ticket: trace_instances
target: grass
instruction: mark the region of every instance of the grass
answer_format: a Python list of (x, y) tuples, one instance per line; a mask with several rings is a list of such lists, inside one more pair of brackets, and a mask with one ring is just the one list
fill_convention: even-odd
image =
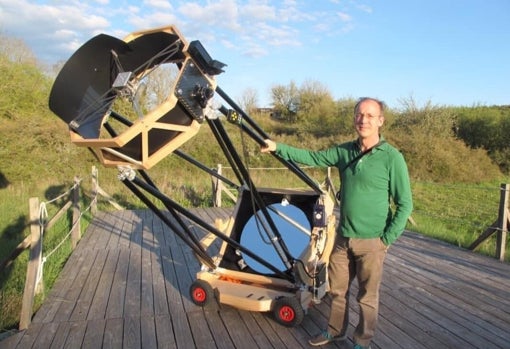
[[(474, 242), (485, 229), (493, 224), (497, 220), (500, 198), (500, 183), (486, 183), (477, 185), (455, 184), (440, 184), (425, 182), (413, 182), (413, 194), (415, 198), (415, 206), (413, 217), (418, 226), (408, 228), (421, 233), (454, 244), (460, 247), (467, 248)], [(494, 234), (477, 247), (476, 251), (485, 255), (496, 256), (496, 239)], [(505, 259), (510, 261), (510, 250), (507, 244)]]
[[(28, 127), (17, 120), (2, 120), (0, 127), (0, 151), (4, 166), (0, 172), (4, 184), (0, 190), (0, 260), (4, 260), (11, 251), (29, 234), (28, 223), (28, 201), (30, 197), (39, 197), (41, 202), (47, 202), (68, 190), (73, 185), (73, 177), (77, 175), (82, 178), (82, 189), (84, 194), (90, 193), (92, 165), (99, 166), (99, 185), (125, 208), (146, 208), (117, 178), (117, 170), (101, 167), (87, 150), (70, 144), (65, 124), (54, 122), (55, 116), (43, 115), (30, 120), (32, 124)], [(499, 199), (499, 182), (485, 182), (481, 184), (450, 184), (446, 185), (415, 180), (413, 184), (415, 207), (413, 217), (417, 224), (408, 228), (466, 248), (488, 226), (497, 218)], [(162, 192), (186, 207), (206, 207), (212, 204), (211, 180), (209, 176), (189, 165), (174, 155), (170, 155), (148, 172)], [(257, 143), (245, 142), (232, 125), (226, 124), (235, 146), (242, 151), (241, 157), (252, 169), (249, 174), (258, 187), (293, 188), (306, 186), (284, 169), (261, 170), (257, 168), (279, 168), (282, 164), (268, 155), (261, 155)], [(0, 277), (0, 329), (16, 328), (18, 322), (25, 279), (28, 251), (24, 251)], [(180, 149), (211, 167), (222, 164), (224, 175), (232, 179), (232, 172), (225, 158), (213, 147), (209, 130), (204, 126), (200, 133)], [(35, 310), (40, 305), (45, 295), (51, 288), (71, 251), (69, 239), (64, 242), (45, 263), (44, 270), (45, 292), (36, 299)], [(61, 242), (69, 230), (69, 220), (64, 219), (45, 235), (43, 255), (48, 254)], [(307, 140), (289, 135), (278, 135), (280, 140), (310, 148), (320, 148), (320, 142), (316, 139)], [(481, 245), (476, 252), (495, 256), (495, 242), (493, 237)], [(328, 171), (324, 169), (304, 169), (320, 183), (324, 180)], [(272, 129), (275, 125), (271, 119), (260, 119), (262, 129)], [(101, 201), (100, 210), (112, 210), (111, 205)], [(49, 217), (60, 207), (48, 205)], [(90, 199), (83, 195), (82, 208), (87, 207)], [(338, 173), (332, 170), (333, 182), (338, 185)], [(84, 218), (83, 225), (84, 230), (91, 217), (87, 214)], [(223, 205), (232, 205), (225, 195)], [(510, 177), (500, 181), (510, 183)], [(507, 261), (510, 256), (510, 252), (507, 248)]]

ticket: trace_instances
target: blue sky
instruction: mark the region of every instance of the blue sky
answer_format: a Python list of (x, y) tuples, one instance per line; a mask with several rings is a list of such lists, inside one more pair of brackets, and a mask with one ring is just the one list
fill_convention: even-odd
[(168, 25), (176, 25), (188, 41), (199, 39), (214, 59), (227, 63), (226, 72), (218, 76), (218, 83), (232, 98), (237, 99), (249, 88), (257, 90), (259, 106), (269, 106), (270, 90), (273, 85), (288, 85), (292, 80), (299, 86), (308, 79), (325, 85), (336, 99), (366, 96), (378, 97), (394, 108), (401, 107), (401, 101), (411, 98), (420, 106), (430, 102), (434, 105), (510, 105), (510, 0), (500, 0), (305, 0), (266, 1), (262, 0), (174, 1), (157, 0), (119, 1), (104, 0), (76, 1), (52, 1), (0, 0), (0, 31), (2, 35), (23, 39), (41, 61), (50, 64), (67, 59), (81, 45), (96, 34), (103, 33), (122, 38), (130, 32)]

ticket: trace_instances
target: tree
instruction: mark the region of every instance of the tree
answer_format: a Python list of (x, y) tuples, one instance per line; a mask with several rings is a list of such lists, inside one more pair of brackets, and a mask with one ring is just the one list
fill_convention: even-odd
[(47, 95), (50, 84), (50, 79), (40, 71), (38, 67), (32, 63), (11, 61), (9, 57), (0, 52), (0, 118), (15, 119), (22, 116), (31, 116), (39, 114), (43, 110), (47, 110)]
[(299, 90), (294, 81), (291, 81), (288, 86), (280, 85), (276, 85), (271, 88), (271, 97), (274, 111), (273, 114), (276, 118), (284, 120), (291, 122), (295, 122), (297, 113), (299, 109)]
[(37, 61), (35, 54), (33, 52), (26, 44), (23, 40), (11, 37), (3, 36), (5, 35), (0, 34), (0, 55), (4, 56), (8, 60), (14, 63), (26, 63), (36, 65)]
[(299, 89), (299, 108), (296, 119), (304, 121), (308, 131), (313, 133), (317, 136), (328, 136), (338, 133), (338, 127), (337, 106), (327, 86), (315, 80), (306, 80)]
[(245, 89), (240, 97), (239, 104), (241, 108), (249, 114), (253, 114), (256, 110), (258, 107), (258, 91), (253, 88), (248, 88), (246, 89)]
[(452, 137), (456, 118), (455, 114), (450, 108), (433, 105), (430, 101), (420, 108), (411, 96), (409, 98), (400, 100), (400, 103), (404, 106), (401, 112), (395, 116), (395, 120), (391, 126), (392, 129), (397, 129), (402, 130), (407, 133), (418, 133), (430, 136), (439, 137), (445, 139)]

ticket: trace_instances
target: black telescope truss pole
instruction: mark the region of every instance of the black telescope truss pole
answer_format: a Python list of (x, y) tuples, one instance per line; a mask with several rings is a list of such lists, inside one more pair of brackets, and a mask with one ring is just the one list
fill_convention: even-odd
[[(204, 264), (213, 269), (215, 266), (213, 259), (210, 257), (202, 246), (191, 238), (194, 234), (188, 229), (182, 220), (178, 220), (180, 227), (185, 230), (186, 235), (181, 231), (178, 226), (173, 223), (155, 204), (134, 185), (132, 181), (126, 178), (127, 179), (122, 179), (123, 184), (148, 207), (174, 232), (190, 247), (200, 261)], [(157, 190), (157, 189), (146, 182), (145, 185)], [(174, 212), (173, 217), (177, 216)], [(173, 209), (168, 211), (174, 211)]]
[[(221, 122), (218, 118), (212, 119), (207, 118), (207, 120), (214, 135), (219, 143), (223, 144), (225, 155), (231, 164), (241, 176), (241, 180), (248, 188), (257, 208), (261, 210), (264, 220), (261, 220), (256, 213), (255, 218), (259, 220), (265, 228), (266, 234), (268, 234), (271, 242), (283, 263), (289, 271), (293, 267), (294, 259), (282, 238), (281, 234), (277, 228), (263, 200), (252, 181), (249, 173), (239, 156), (236, 150), (226, 132)], [(265, 222), (270, 226), (266, 228)]]
[[(164, 223), (168, 225), (195, 253), (206, 261), (210, 261), (212, 265), (206, 264), (212, 268), (215, 268), (214, 264), (211, 257), (206, 252), (202, 253), (200, 243), (197, 245), (191, 241), (179, 230), (177, 226), (170, 221), (149, 199), (139, 188), (147, 192), (162, 202), (166, 207), (171, 209), (177, 216), (182, 215), (235, 248), (244, 253), (273, 272), (280, 277), (292, 282), (295, 281), (293, 277), (283, 272), (270, 263), (236, 241), (209, 224), (198, 216), (194, 214), (174, 201), (154, 187), (135, 176), (130, 176), (126, 175), (121, 178), (122, 182), (154, 212), (162, 219)], [(194, 235), (187, 229), (182, 220), (179, 223), (188, 235)]]
[(183, 152), (178, 149), (177, 148), (174, 152), (174, 153), (183, 159), (194, 165), (205, 172), (212, 176), (213, 176), (222, 181), (228, 185), (238, 190), (240, 186), (236, 184), (226, 177), (221, 175), (217, 172), (201, 163), (189, 155)]
[[(239, 127), (261, 146), (265, 146), (265, 139), (270, 139), (269, 135), (260, 128), (257, 123), (252, 120), (221, 88), (217, 86), (215, 91), (233, 108), (233, 111), (228, 110), (226, 107), (222, 106), (218, 110), (229, 119), (232, 123), (237, 123)], [(273, 154), (280, 162), (299, 177), (304, 182), (309, 185), (312, 189), (318, 193), (322, 193), (322, 191), (318, 185), (300, 168), (293, 162), (281, 158)], [(232, 112), (235, 112), (242, 117), (235, 116), (232, 119)], [(246, 121), (253, 129), (249, 128), (244, 122)]]

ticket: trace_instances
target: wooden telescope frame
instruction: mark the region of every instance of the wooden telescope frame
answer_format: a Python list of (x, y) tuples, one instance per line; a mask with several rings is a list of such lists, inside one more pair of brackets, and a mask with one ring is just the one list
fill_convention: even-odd
[[(236, 125), (261, 147), (269, 136), (216, 84), (215, 75), (222, 73), (224, 64), (211, 58), (198, 40), (188, 43), (175, 27), (169, 26), (130, 34), (122, 40), (103, 34), (96, 36), (80, 47), (66, 63), (57, 77), (50, 93), (49, 108), (69, 126), (70, 138), (74, 144), (89, 148), (105, 167), (118, 167), (120, 180), (180, 238), (191, 248), (202, 267), (190, 289), (190, 297), (196, 304), (204, 306), (213, 301), (252, 311), (272, 311), (276, 320), (286, 326), (294, 326), (300, 323), (309, 305), (320, 300), (328, 290), (327, 267), (335, 236), (334, 195), (326, 191), (295, 164), (273, 155), (295, 175), (311, 188), (307, 190), (271, 188), (257, 188), (222, 123), (224, 119)], [(231, 216), (224, 224), (212, 226), (159, 190), (146, 171), (172, 153), (238, 190), (238, 200)], [(235, 181), (225, 177), (178, 149), (196, 134), (204, 122), (209, 126), (214, 137), (233, 170)], [(273, 207), (284, 201), (298, 207), (304, 214), (310, 225), (309, 243), (297, 257), (290, 252), (274, 219), (274, 214), (281, 214)], [(154, 108), (142, 109), (137, 106), (136, 93), (146, 77), (159, 67), (168, 63), (174, 65), (178, 70), (172, 88)], [(240, 242), (243, 230), (251, 216), (256, 218), (284, 266), (284, 271), (276, 267), (265, 258)], [(185, 218), (223, 241), (219, 253), (215, 258), (209, 255), (206, 245), (196, 238)], [(127, 117), (117, 110), (115, 100), (128, 99), (136, 110), (136, 117)], [(245, 262), (246, 256), (268, 269), (267, 273), (258, 272)], [(225, 103), (216, 108), (212, 108), (211, 98), (215, 95)], [(159, 200), (168, 211), (164, 212), (154, 204), (154, 198)]]

